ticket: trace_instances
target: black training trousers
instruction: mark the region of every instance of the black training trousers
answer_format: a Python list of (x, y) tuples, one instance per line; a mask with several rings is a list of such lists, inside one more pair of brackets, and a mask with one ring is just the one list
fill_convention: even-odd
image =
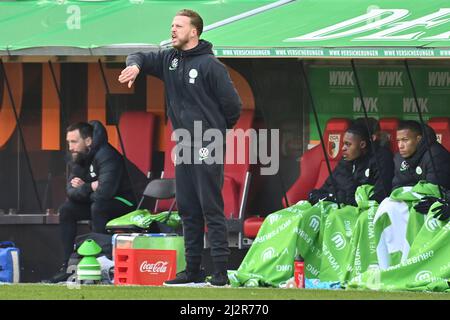
[(195, 270), (199, 267), (204, 243), (205, 223), (206, 221), (208, 239), (210, 244), (212, 261), (216, 265), (223, 265), (227, 263), (230, 252), (228, 245), (228, 238), (225, 218), (224, 213), (224, 206), (222, 194), (222, 189), (224, 177), (223, 164), (177, 164), (175, 169), (176, 185), (176, 197), (178, 210), (182, 220), (185, 245), (185, 250), (187, 269)]
[(136, 207), (127, 205), (121, 201), (114, 199), (109, 200), (103, 200), (90, 203), (84, 203), (68, 200), (59, 208), (61, 238), (63, 246), (64, 256), (64, 263), (67, 263), (74, 249), (74, 241), (77, 234), (77, 222), (81, 220), (91, 220), (91, 228), (93, 232), (100, 233), (106, 233), (105, 226), (110, 220), (118, 217), (133, 211)]

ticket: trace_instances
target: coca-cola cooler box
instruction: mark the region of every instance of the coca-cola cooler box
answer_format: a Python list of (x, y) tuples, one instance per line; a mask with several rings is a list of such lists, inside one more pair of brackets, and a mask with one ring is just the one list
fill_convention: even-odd
[(183, 237), (173, 234), (118, 234), (113, 237), (114, 275), (114, 281), (115, 285), (162, 285), (164, 281), (174, 278), (177, 272), (185, 270), (184, 245)]

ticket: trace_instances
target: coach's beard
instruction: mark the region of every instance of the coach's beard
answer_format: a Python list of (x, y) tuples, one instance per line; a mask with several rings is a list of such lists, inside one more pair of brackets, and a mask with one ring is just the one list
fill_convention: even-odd
[(81, 165), (83, 165), (87, 159), (88, 152), (71, 152), (70, 155), (71, 158), (74, 163)]

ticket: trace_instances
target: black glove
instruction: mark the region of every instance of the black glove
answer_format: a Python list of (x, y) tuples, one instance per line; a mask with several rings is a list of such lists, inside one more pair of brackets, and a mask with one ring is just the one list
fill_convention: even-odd
[(428, 214), (429, 211), (432, 204), (436, 202), (436, 201), (441, 203), (442, 205), (436, 207), (432, 209), (433, 217), (438, 219), (442, 221), (445, 221), (449, 219), (450, 215), (450, 204), (446, 201), (442, 199), (429, 196), (425, 196), (427, 197), (422, 198), (420, 202), (417, 204), (415, 206), (416, 211), (423, 214)]
[(426, 196), (422, 198), (419, 203), (414, 206), (414, 207), (417, 212), (425, 215), (428, 214), (430, 208), (432, 204), (439, 200), (438, 198), (430, 196)]
[(434, 213), (434, 215), (433, 217), (438, 219), (442, 221), (445, 221), (449, 219), (450, 215), (450, 206), (448, 202), (444, 200), (440, 199), (437, 200), (443, 205), (439, 206), (438, 206), (432, 209), (432, 213)]
[(309, 193), (308, 200), (312, 205), (316, 204), (319, 200), (335, 202), (337, 203), (337, 201), (334, 195), (328, 192), (322, 191), (323, 190), (314, 189)]

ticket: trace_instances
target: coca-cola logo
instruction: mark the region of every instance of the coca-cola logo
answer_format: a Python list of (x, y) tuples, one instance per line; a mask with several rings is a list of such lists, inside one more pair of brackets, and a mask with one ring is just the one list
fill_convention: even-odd
[(145, 259), (140, 266), (140, 272), (159, 273), (165, 273), (167, 269), (168, 262), (166, 261), (158, 261), (154, 263), (148, 263)]

